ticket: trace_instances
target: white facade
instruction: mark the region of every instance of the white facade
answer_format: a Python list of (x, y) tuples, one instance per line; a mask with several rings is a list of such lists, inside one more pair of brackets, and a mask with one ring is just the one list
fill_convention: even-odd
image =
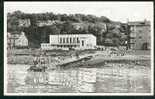
[(96, 45), (96, 37), (94, 35), (90, 34), (63, 34), (59, 35), (50, 35), (49, 40), (51, 42), (47, 43), (43, 43), (41, 44), (41, 48), (45, 50), (55, 49), (59, 49), (68, 50), (69, 48), (73, 49), (77, 49), (81, 50), (86, 49), (94, 49)]
[(29, 27), (31, 24), (30, 19), (20, 19), (19, 22), (19, 26), (22, 27)]
[(20, 47), (27, 47), (28, 45), (28, 39), (26, 37), (24, 32), (23, 31), (17, 40), (15, 40), (15, 46)]
[(42, 27), (43, 26), (47, 26), (55, 24), (54, 23), (54, 21), (48, 20), (46, 21), (37, 21), (37, 26)]

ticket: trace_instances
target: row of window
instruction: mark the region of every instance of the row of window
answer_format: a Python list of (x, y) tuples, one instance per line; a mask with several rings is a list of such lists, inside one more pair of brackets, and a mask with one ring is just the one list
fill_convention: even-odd
[(147, 32), (151, 32), (150, 28), (149, 30), (147, 29), (138, 30), (134, 28), (129, 29), (133, 32), (137, 32), (142, 33), (144, 31), (145, 31), (144, 34), (147, 30)]
[(42, 47), (69, 47), (67, 48), (72, 47), (70, 48), (75, 47), (79, 47), (79, 45), (42, 45)]
[(72, 37), (68, 38), (70, 37), (65, 38), (67, 37), (62, 38), (64, 37), (60, 37), (59, 42), (60, 43), (80, 43), (79, 38), (75, 37), (71, 38)]

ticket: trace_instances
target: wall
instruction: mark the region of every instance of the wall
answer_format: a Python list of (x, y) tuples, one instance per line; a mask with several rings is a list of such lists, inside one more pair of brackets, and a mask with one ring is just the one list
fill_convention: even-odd
[[(50, 44), (53, 45), (67, 45), (69, 48), (69, 46), (72, 47), (72, 45), (77, 46), (72, 48), (79, 49), (91, 49), (95, 48), (96, 44), (96, 37), (92, 35), (88, 34), (69, 34), (71, 35), (68, 34), (66, 35), (50, 35)], [(63, 43), (63, 39), (65, 38), (65, 43)], [(62, 38), (62, 42), (61, 43), (60, 38)], [(84, 45), (82, 45), (82, 43), (84, 40)], [(70, 42), (70, 37), (71, 39), (72, 42)], [(73, 39), (75, 38), (75, 43)], [(79, 39), (77, 42), (77, 37)], [(68, 37), (68, 41), (67, 43), (67, 39)]]
[(58, 44), (58, 35), (50, 35), (50, 44)]
[(131, 43), (135, 43), (136, 44), (132, 44), (131, 47), (132, 49), (136, 49), (137, 50), (142, 49), (143, 44), (147, 42), (147, 44), (148, 42), (150, 46), (151, 42), (151, 36), (150, 38), (151, 35), (150, 28), (151, 30), (150, 25), (138, 25), (136, 26), (131, 26), (134, 27), (134, 31), (133, 29), (132, 33), (135, 38), (130, 40)]
[(23, 32), (21, 36), (20, 34), (20, 37), (16, 40), (15, 41), (15, 46), (24, 47), (24, 46), (28, 46), (28, 40), (24, 34)]

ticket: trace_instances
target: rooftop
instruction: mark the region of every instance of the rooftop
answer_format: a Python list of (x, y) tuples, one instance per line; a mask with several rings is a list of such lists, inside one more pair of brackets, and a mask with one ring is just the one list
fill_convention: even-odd
[(134, 21), (132, 22), (128, 22), (128, 25), (150, 25), (150, 21)]
[[(52, 34), (55, 35), (59, 36), (57, 35), (62, 36), (67, 36), (65, 35), (72, 36), (95, 36), (92, 34)], [(51, 36), (51, 35), (50, 34), (50, 36)]]

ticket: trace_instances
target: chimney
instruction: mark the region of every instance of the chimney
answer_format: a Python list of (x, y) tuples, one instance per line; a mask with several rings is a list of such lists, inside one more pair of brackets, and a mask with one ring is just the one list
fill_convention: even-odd
[(145, 18), (144, 21), (145, 25), (147, 22), (147, 20)]
[(129, 23), (129, 18), (127, 18), (127, 23)]

